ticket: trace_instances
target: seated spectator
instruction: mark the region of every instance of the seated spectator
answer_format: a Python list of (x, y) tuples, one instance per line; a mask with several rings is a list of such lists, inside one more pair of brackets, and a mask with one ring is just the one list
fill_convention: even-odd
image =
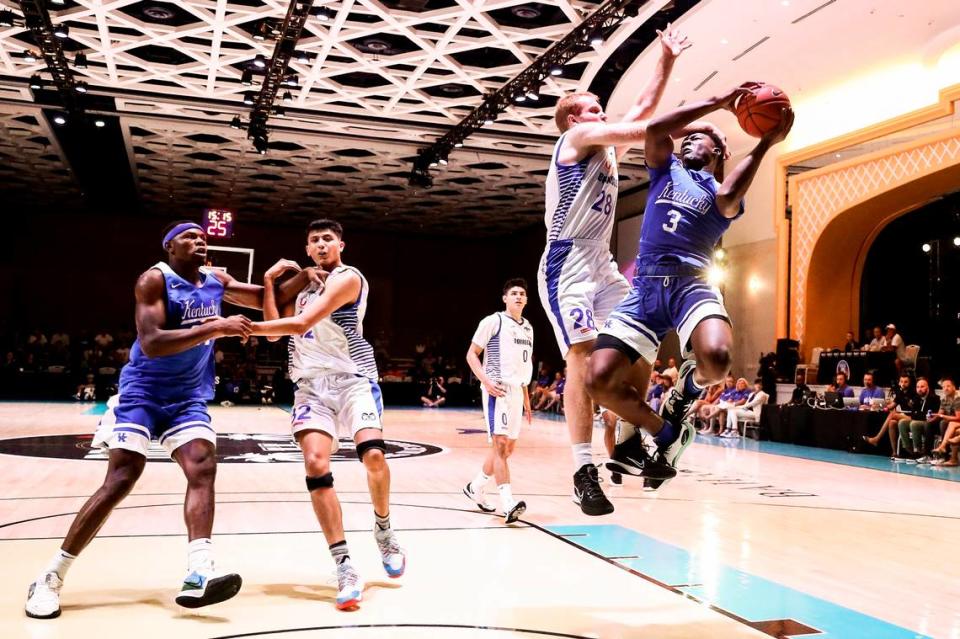
[(27, 345), (34, 349), (44, 347), (48, 344), (48, 340), (41, 329), (37, 328), (27, 337)]
[(859, 350), (860, 346), (856, 341), (855, 335), (853, 331), (847, 331), (845, 338), (845, 342), (842, 351), (845, 352), (849, 352)]
[(873, 352), (883, 351), (887, 344), (882, 330), (880, 326), (875, 326), (872, 330), (873, 338), (869, 343), (864, 345), (863, 350)]
[[(940, 380), (940, 385), (944, 392), (939, 413), (941, 427), (944, 431), (941, 443), (933, 452), (938, 455), (946, 455), (950, 447), (950, 443), (960, 435), (960, 395), (952, 378), (946, 377)], [(953, 466), (957, 465), (956, 452), (955, 446), (950, 460), (954, 463), (948, 463), (940, 459), (934, 462), (942, 465)]]
[(805, 404), (807, 400), (813, 393), (812, 389), (805, 383), (805, 376), (802, 372), (796, 375), (795, 383), (796, 385), (792, 392), (790, 403), (792, 405), (798, 405)]
[[(731, 408), (727, 410), (726, 428), (720, 433), (720, 437), (739, 437), (738, 426), (739, 422), (750, 420), (759, 423), (762, 406), (768, 402), (769, 396), (763, 389), (762, 379), (758, 378), (754, 380), (753, 389), (747, 397), (745, 402), (737, 408)], [(740, 385), (738, 380), (738, 390)]]
[(668, 360), (667, 366), (661, 373), (661, 375), (670, 377), (672, 381), (672, 385), (676, 384), (678, 377), (678, 371), (677, 364), (675, 358), (671, 357)]
[(554, 387), (547, 395), (547, 403), (541, 407), (542, 410), (548, 410), (556, 406), (557, 406), (562, 413), (563, 407), (562, 402), (565, 383), (565, 369), (563, 374), (557, 373), (556, 383)]
[(847, 398), (851, 398), (855, 396), (853, 388), (847, 385), (847, 375), (842, 372), (838, 372), (835, 377), (835, 384), (836, 392), (842, 397)]
[(74, 396), (75, 399), (82, 401), (94, 401), (96, 398), (96, 389), (95, 376), (89, 373), (86, 377), (85, 383), (78, 385), (76, 394)]
[(108, 348), (113, 344), (114, 338), (106, 331), (100, 331), (93, 339), (95, 343), (100, 349), (102, 351), (108, 350)]
[(877, 435), (873, 436), (863, 436), (864, 441), (876, 447), (885, 433), (889, 436), (891, 448), (896, 453), (896, 440), (898, 435), (897, 426), (900, 420), (905, 417), (908, 412), (912, 410), (915, 402), (919, 401), (913, 388), (910, 376), (905, 374), (899, 376), (898, 386), (893, 392), (892, 396), (885, 407), (888, 416)]
[(647, 392), (646, 399), (647, 403), (653, 411), (659, 413), (662, 398), (665, 391), (668, 387), (666, 386), (665, 375), (653, 371), (651, 376), (652, 382)]
[(658, 373), (663, 372), (664, 368), (662, 361), (658, 358), (654, 360), (652, 366), (652, 370)]
[(428, 387), (425, 393), (420, 399), (424, 407), (440, 407), (445, 403), (447, 391), (444, 385), (444, 381), (443, 377), (431, 377)]
[(68, 334), (62, 331), (53, 334), (50, 339), (50, 346), (62, 345), (64, 347), (70, 347), (70, 338)]
[(549, 386), (547, 386), (541, 394), (538, 403), (534, 406), (534, 410), (543, 410), (551, 398), (551, 395), (555, 393), (558, 386), (563, 379), (563, 374), (559, 371), (554, 374), (553, 379)]
[(859, 410), (871, 410), (874, 399), (885, 400), (885, 394), (883, 390), (875, 385), (873, 372), (864, 373), (863, 382), (864, 387), (861, 391), (859, 398)]
[(718, 399), (717, 403), (703, 406), (700, 411), (700, 418), (706, 425), (700, 432), (705, 435), (711, 433), (713, 426), (713, 421), (719, 417), (724, 409), (730, 406), (737, 393), (736, 382), (733, 374), (728, 374), (725, 380), (725, 385)]
[(695, 401), (691, 409), (691, 412), (695, 420), (699, 420), (702, 408), (706, 406), (714, 405), (718, 402), (724, 387), (723, 384), (716, 384), (704, 390), (700, 398)]
[(537, 377), (533, 383), (530, 395), (531, 406), (535, 406), (539, 402), (540, 402), (550, 387), (552, 375), (550, 375), (549, 366), (545, 363), (541, 361)]
[(902, 337), (897, 332), (896, 326), (892, 323), (886, 326), (885, 344), (881, 350), (884, 351), (892, 351), (896, 353), (895, 365), (898, 372), (902, 369), (905, 358), (905, 354), (906, 348)]
[(933, 447), (934, 436), (939, 433), (939, 413), (941, 409), (941, 402), (939, 397), (931, 391), (928, 381), (925, 377), (918, 377), (916, 384), (916, 392), (920, 402), (914, 402), (914, 408), (897, 422), (901, 446), (899, 458), (923, 464), (930, 462), (930, 453)]

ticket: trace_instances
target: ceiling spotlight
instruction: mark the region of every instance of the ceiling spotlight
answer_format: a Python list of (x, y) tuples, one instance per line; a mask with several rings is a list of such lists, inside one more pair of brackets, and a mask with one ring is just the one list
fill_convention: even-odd
[(456, 148), (462, 148), (463, 146), (463, 142), (457, 142), (452, 145)]
[(50, 4), (61, 6), (65, 5), (65, 0), (50, 0)]
[(246, 91), (248, 92), (244, 92), (243, 103), (246, 105), (252, 105), (256, 102), (254, 92), (250, 91)]
[(252, 80), (253, 76), (252, 72), (248, 69), (243, 72), (241, 76), (241, 84), (244, 86), (252, 86)]
[(531, 90), (526, 93), (526, 96), (529, 100), (534, 101), (538, 101), (539, 99), (539, 94), (535, 91)]
[(282, 106), (276, 106), (272, 108), (274, 113), (277, 117), (285, 117), (285, 108)]
[(82, 82), (82, 81), (75, 84), (75, 90), (79, 93), (84, 94), (88, 92), (88, 87), (86, 82)]
[(707, 283), (712, 286), (718, 286), (724, 283), (727, 274), (724, 268), (718, 265), (711, 265), (707, 270)]
[(299, 86), (299, 81), (298, 74), (290, 74), (284, 78), (283, 82), (284, 86), (295, 87)]
[(259, 154), (264, 155), (268, 148), (268, 138), (265, 131), (258, 134), (253, 137), (253, 143), (256, 150)]
[(61, 113), (56, 113), (53, 118), (54, 123), (61, 126), (66, 124), (67, 120), (66, 116)]
[(332, 17), (330, 10), (325, 7), (321, 7), (317, 13), (317, 18), (322, 21), (329, 21)]
[(4, 9), (0, 11), (0, 27), (10, 27), (14, 26), (15, 15), (9, 10)]
[(232, 119), (230, 123), (231, 128), (236, 129), (242, 129), (242, 121), (239, 115), (235, 115)]
[(484, 124), (486, 125), (490, 125), (494, 123), (496, 119), (496, 115), (495, 113), (491, 113), (486, 116), (485, 117)]
[(448, 165), (448, 161), (447, 158), (443, 157), (442, 157), (440, 158), (439, 159), (439, 164), (442, 166), (446, 166)]
[(266, 67), (266, 60), (262, 54), (257, 54), (253, 61), (253, 65), (258, 68), (262, 69)]
[(265, 40), (269, 32), (269, 26), (265, 23), (260, 23), (254, 32), (253, 37), (256, 41), (261, 41)]
[(960, 236), (958, 236), (953, 238), (953, 244), (956, 246), (960, 247)]
[(563, 73), (563, 66), (559, 64), (554, 64), (550, 66), (549, 71), (550, 75), (555, 76), (561, 76)]
[(75, 68), (80, 69), (86, 69), (88, 66), (86, 53), (78, 52), (75, 56), (74, 60), (74, 64)]
[(25, 62), (32, 63), (37, 62), (38, 58), (34, 52), (29, 50), (25, 50), (22, 55), (22, 57)]
[(726, 258), (727, 254), (725, 249), (721, 248), (717, 248), (714, 253), (714, 258), (718, 261), (722, 261)]
[(604, 41), (604, 36), (599, 30), (590, 36), (589, 42), (593, 47), (597, 48), (603, 45)]
[(55, 25), (53, 32), (55, 37), (62, 39), (66, 39), (69, 35), (69, 26), (65, 24)]
[(282, 96), (282, 100), (284, 103), (288, 103), (288, 104), (293, 102), (293, 97), (290, 91), (285, 91)]
[(306, 52), (301, 51), (297, 53), (296, 57), (296, 61), (301, 64), (309, 64), (310, 60), (310, 55)]
[(525, 102), (526, 98), (526, 97), (522, 91), (514, 96), (514, 101), (518, 103), (520, 103)]
[(930, 244), (928, 243), (923, 243), (921, 247), (921, 248), (924, 253), (928, 253), (930, 252), (932, 248)]
[(43, 81), (40, 75), (35, 74), (30, 77), (29, 85), (30, 89), (35, 90), (40, 90), (43, 86)]
[(281, 29), (279, 23), (271, 23), (268, 27), (269, 31), (272, 36), (277, 36), (281, 34)]
[(95, 127), (100, 128), (101, 128), (105, 127), (106, 123), (104, 119), (99, 117), (94, 119), (94, 123)]
[(435, 159), (434, 159), (430, 161), (429, 166), (430, 168), (434, 168), (438, 166), (438, 161)]

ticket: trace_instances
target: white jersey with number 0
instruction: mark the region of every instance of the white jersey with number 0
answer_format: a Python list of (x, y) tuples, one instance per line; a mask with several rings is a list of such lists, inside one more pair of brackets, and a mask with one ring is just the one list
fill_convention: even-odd
[(575, 239), (594, 240), (609, 244), (612, 234), (618, 190), (618, 175), (616, 151), (614, 147), (607, 147), (597, 151), (575, 164), (565, 165), (559, 163), (558, 158), (565, 134), (557, 140), (547, 179), (545, 221), (549, 241)]
[[(356, 268), (342, 265), (332, 270), (327, 279), (327, 283), (338, 277), (344, 277), (351, 272), (357, 274), (361, 281), (361, 289), (356, 301), (340, 308), (322, 319), (302, 335), (296, 335), (292, 337), (293, 346), (291, 356), (291, 377), (292, 381), (333, 373), (357, 374), (376, 382), (378, 375), (372, 346), (362, 337), (362, 323), (366, 310), (368, 291), (368, 282)], [(299, 293), (296, 302), (296, 315), (301, 314), (308, 305), (322, 295), (324, 288), (316, 284), (311, 284)]]
[(533, 331), (529, 321), (523, 318), (518, 322), (504, 312), (498, 312), (484, 318), (480, 323), (472, 339), (473, 344), (484, 349), (484, 372), (493, 380), (509, 386), (528, 385), (532, 377), (532, 359)]

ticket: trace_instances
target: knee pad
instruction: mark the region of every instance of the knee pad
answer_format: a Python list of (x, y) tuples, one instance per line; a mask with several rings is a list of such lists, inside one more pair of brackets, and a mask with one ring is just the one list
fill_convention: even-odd
[(306, 476), (306, 484), (308, 491), (312, 491), (324, 488), (333, 488), (334, 482), (332, 472), (329, 472), (325, 474), (317, 477)]
[(385, 453), (386, 451), (386, 445), (384, 439), (372, 439), (360, 443), (356, 445), (356, 450), (359, 461), (362, 461), (366, 452), (372, 449), (377, 449)]

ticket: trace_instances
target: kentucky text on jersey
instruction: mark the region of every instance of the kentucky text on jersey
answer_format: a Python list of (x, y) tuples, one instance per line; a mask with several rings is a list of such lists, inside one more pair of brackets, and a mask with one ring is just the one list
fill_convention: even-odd
[[(160, 403), (173, 403), (182, 401), (212, 399), (214, 395), (214, 377), (213, 339), (176, 354), (149, 358), (143, 352), (138, 338), (131, 349), (130, 362), (121, 370), (119, 390), (123, 396), (144, 396)], [(220, 280), (211, 272), (201, 268), (200, 275), (202, 281), (199, 286), (182, 278), (163, 261), (152, 267), (162, 272), (166, 293), (166, 319), (163, 330), (189, 328), (205, 318), (219, 315), (224, 288)]]
[(713, 201), (706, 196), (692, 194), (675, 189), (673, 183), (669, 182), (663, 189), (656, 199), (656, 204), (664, 204), (684, 207), (702, 215), (708, 211)]

